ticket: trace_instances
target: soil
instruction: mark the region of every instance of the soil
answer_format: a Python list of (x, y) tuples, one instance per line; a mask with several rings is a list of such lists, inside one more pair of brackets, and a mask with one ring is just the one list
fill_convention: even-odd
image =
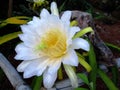
[[(97, 31), (101, 39), (106, 43), (110, 43), (119, 47), (120, 47), (120, 22), (111, 23), (109, 24), (103, 21), (96, 21), (95, 24), (96, 22), (96, 27), (100, 28), (98, 29), (97, 30)], [(120, 57), (120, 53), (116, 53), (114, 50), (112, 51), (115, 57), (116, 58)]]

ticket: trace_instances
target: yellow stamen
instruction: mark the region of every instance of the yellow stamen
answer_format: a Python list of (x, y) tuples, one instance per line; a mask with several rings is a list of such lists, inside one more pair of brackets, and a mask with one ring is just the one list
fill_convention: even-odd
[(40, 49), (43, 55), (47, 56), (51, 58), (57, 58), (63, 56), (66, 52), (66, 35), (62, 32), (60, 30), (52, 29), (54, 30), (50, 30), (44, 34), (42, 38), (39, 46), (41, 46), (41, 44), (44, 45), (42, 49)]

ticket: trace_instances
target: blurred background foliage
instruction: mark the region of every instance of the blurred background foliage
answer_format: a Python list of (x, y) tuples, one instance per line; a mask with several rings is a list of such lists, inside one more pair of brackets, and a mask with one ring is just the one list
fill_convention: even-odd
[[(96, 14), (103, 13), (104, 15), (104, 13), (108, 15), (113, 15), (111, 16), (119, 17), (120, 13), (120, 0), (54, 0), (55, 1), (57, 2), (59, 9), (59, 11), (70, 10), (77, 10), (86, 11), (90, 13), (94, 16), (96, 16)], [(36, 12), (32, 10), (32, 5), (33, 1), (31, 0), (1, 0), (2, 3), (0, 3), (0, 11), (1, 11), (0, 15), (0, 19), (5, 19), (11, 16), (19, 16), (21, 15), (32, 16), (36, 14), (39, 14), (37, 13)], [(47, 7), (49, 10), (49, 5), (53, 0), (45, 0), (46, 2), (41, 5), (39, 9), (36, 10), (39, 11), (39, 13), (42, 8)]]

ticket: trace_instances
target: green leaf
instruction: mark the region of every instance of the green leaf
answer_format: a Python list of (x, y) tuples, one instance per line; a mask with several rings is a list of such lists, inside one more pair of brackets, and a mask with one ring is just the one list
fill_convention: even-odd
[(25, 16), (14, 16), (16, 17), (11, 17), (7, 19), (4, 21), (2, 22), (5, 22), (9, 24), (26, 24), (30, 18)]
[(0, 22), (0, 28), (4, 27), (5, 26), (8, 24), (19, 24), (17, 25), (26, 24), (31, 18), (30, 17), (22, 16), (17, 16), (8, 18), (7, 19)]
[(111, 66), (112, 76), (112, 81), (116, 84), (117, 84), (119, 79), (118, 80), (119, 75), (117, 74), (119, 74), (119, 70), (118, 70), (117, 66), (113, 66), (112, 68)]
[(73, 68), (72, 67), (72, 66), (65, 64), (63, 64), (65, 70), (71, 82), (72, 87), (75, 87), (73, 88), (78, 87), (78, 81), (76, 73), (75, 73)]
[(90, 82), (93, 82), (93, 88), (90, 88), (90, 90), (96, 90), (96, 84), (97, 70), (97, 64), (96, 57), (93, 46), (92, 45), (90, 41), (89, 40), (90, 45), (89, 58), (89, 63), (92, 68), (92, 71), (90, 72), (89, 79)]
[(90, 89), (82, 88), (76, 88), (73, 90), (88, 90)]
[(109, 89), (110, 90), (119, 90), (114, 84), (112, 81), (102, 70), (98, 69), (97, 71), (99, 75), (106, 85)]
[(18, 37), (18, 34), (21, 34), (20, 30), (19, 32), (16, 32), (5, 35), (1, 37), (0, 38), (0, 45), (4, 43), (9, 41)]
[(0, 28), (1, 28), (7, 25), (8, 24), (4, 22), (0, 24)]
[(120, 47), (117, 46), (109, 43), (105, 43), (108, 47), (112, 48), (120, 52)]
[(77, 33), (76, 34), (73, 38), (73, 39), (76, 38), (80, 37), (87, 33), (91, 32), (94, 33), (93, 29), (91, 27), (87, 27), (81, 30)]
[(78, 22), (75, 20), (73, 20), (70, 24), (70, 26), (74, 26), (78, 25)]
[(88, 85), (89, 85), (88, 77), (83, 73), (79, 73), (77, 74), (80, 79), (82, 79), (82, 81)]
[(86, 72), (90, 72), (92, 68), (91, 67), (85, 60), (83, 56), (78, 53), (77, 52), (79, 63), (88, 71)]
[(90, 82), (89, 85), (91, 90), (93, 90), (94, 89), (93, 82)]

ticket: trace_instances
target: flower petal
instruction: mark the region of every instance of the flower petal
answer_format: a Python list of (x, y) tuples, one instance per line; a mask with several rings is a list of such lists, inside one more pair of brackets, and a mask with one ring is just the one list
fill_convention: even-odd
[(29, 25), (22, 25), (20, 26), (21, 28), (23, 33), (26, 34), (30, 34), (34, 35), (34, 33), (32, 29), (32, 28), (29, 27)]
[(47, 15), (51, 15), (50, 14), (47, 9), (42, 9), (41, 14), (40, 12), (40, 17), (43, 18), (47, 18), (49, 16)]
[(37, 76), (39, 76), (44, 72), (47, 67), (49, 63), (48, 64), (49, 59), (44, 59), (44, 61), (42, 61), (38, 67), (39, 71), (38, 69)]
[(80, 31), (80, 28), (75, 26), (70, 28), (69, 37), (72, 38), (75, 34), (76, 32)]
[(38, 27), (40, 25), (39, 22), (41, 21), (39, 17), (34, 16), (32, 21), (28, 22), (27, 26), (28, 25), (34, 32), (35, 30), (34, 29)]
[(57, 16), (59, 16), (57, 5), (55, 2), (52, 2), (51, 5), (50, 10), (51, 8), (51, 13)]
[(61, 64), (61, 60), (59, 59), (60, 60), (55, 59), (57, 60), (52, 60), (54, 61), (50, 63), (52, 64), (50, 64), (48, 69), (48, 73), (53, 73), (57, 72), (57, 71), (59, 68)]
[(76, 52), (73, 50), (69, 50), (65, 56), (63, 58), (63, 63), (66, 64), (74, 66), (78, 66), (78, 58)]
[(27, 61), (24, 61), (18, 65), (17, 70), (19, 72), (24, 72), (25, 68), (31, 63)]
[(20, 45), (19, 43), (15, 49), (16, 53), (17, 51), (17, 54), (14, 58), (18, 60), (29, 60), (36, 59), (40, 57), (39, 53), (35, 53), (33, 49), (26, 46), (22, 43)]
[(72, 12), (70, 11), (65, 11), (62, 16), (61, 19), (63, 22), (67, 23), (67, 25), (71, 23), (67, 21), (70, 21), (71, 16)]
[(81, 38), (77, 38), (73, 40), (72, 44), (72, 48), (75, 49), (82, 49), (86, 51), (89, 51), (89, 43), (85, 40)]
[[(42, 61), (44, 60), (38, 60), (40, 59), (36, 60), (32, 60), (32, 62), (25, 68), (24, 73), (24, 78), (28, 78), (34, 76), (34, 75), (40, 76), (46, 68), (47, 67), (46, 60)], [(39, 75), (38, 74), (39, 71)]]
[(28, 78), (34, 76), (35, 75), (40, 76), (47, 67), (48, 63), (48, 59), (44, 57), (37, 59), (34, 60), (24, 61), (17, 67), (17, 70), (20, 72), (24, 72), (24, 78)]
[(67, 45), (70, 46), (68, 45), (72, 44), (72, 38), (75, 34), (76, 32), (80, 31), (80, 28), (75, 26), (73, 28), (72, 26), (69, 30), (68, 34), (66, 35), (68, 35), (67, 38)]
[(57, 72), (53, 73), (48, 73), (48, 71), (46, 70), (43, 75), (43, 82), (45, 87), (47, 88), (51, 88), (54, 84), (55, 81), (57, 77)]
[(71, 11), (65, 11), (61, 17), (61, 20), (64, 26), (64, 29), (67, 34), (69, 32), (70, 22), (71, 15)]
[[(37, 41), (35, 36), (31, 35), (31, 37), (27, 34), (19, 34), (19, 38), (23, 41), (24, 41), (24, 44), (29, 47), (33, 48), (34, 46), (38, 41), (38, 39)], [(33, 43), (34, 43), (34, 44), (33, 45)]]

